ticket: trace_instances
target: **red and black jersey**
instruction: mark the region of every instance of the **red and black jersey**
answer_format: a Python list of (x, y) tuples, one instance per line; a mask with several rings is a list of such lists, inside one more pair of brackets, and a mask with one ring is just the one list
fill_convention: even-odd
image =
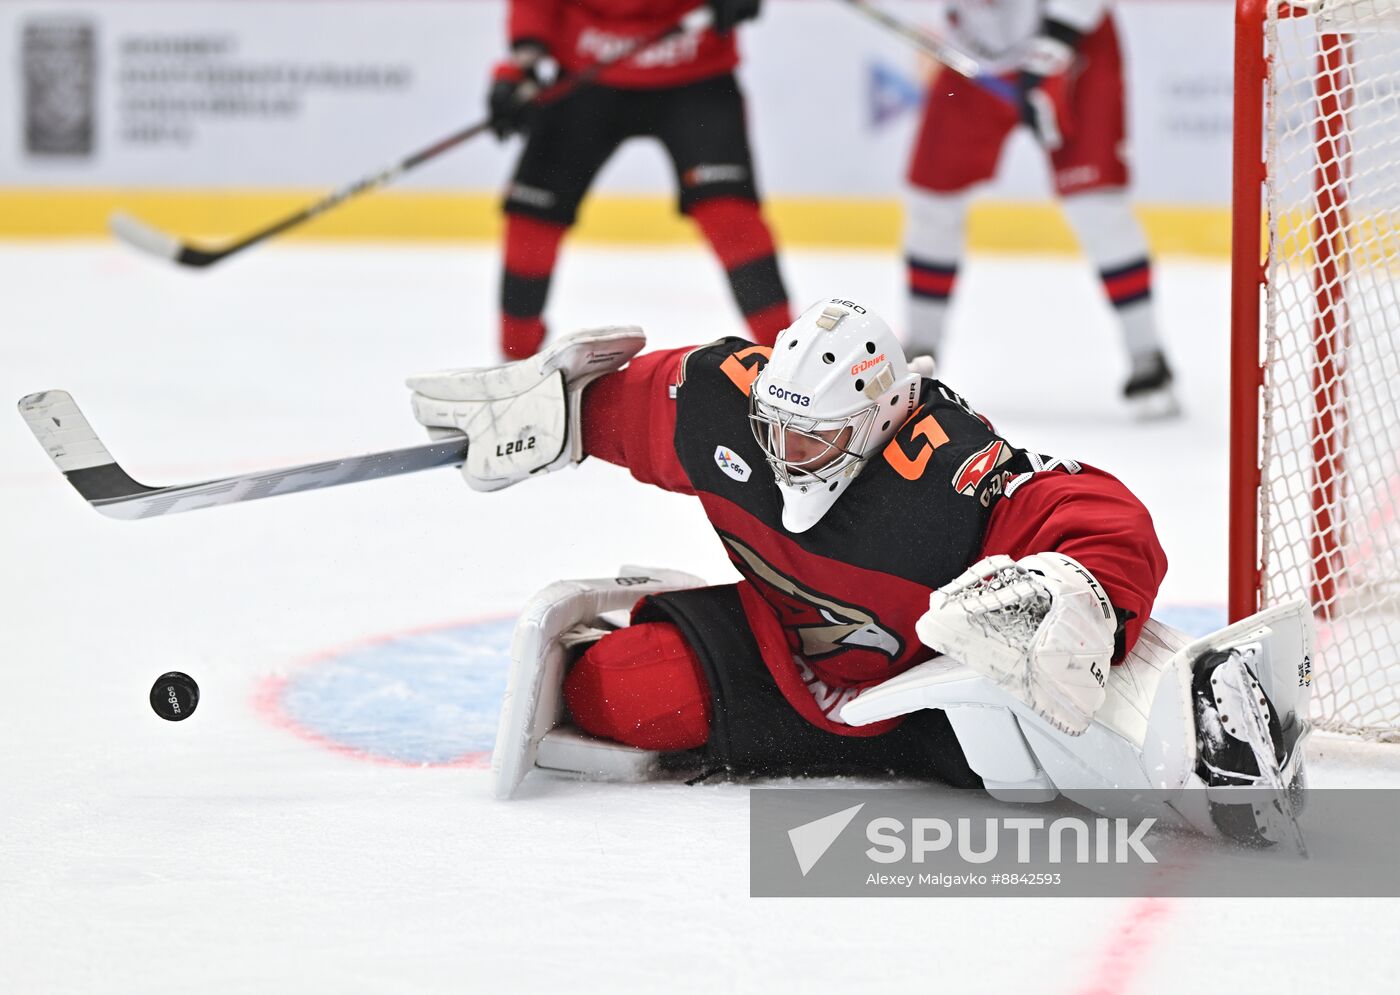
[[(510, 0), (509, 38), (512, 45), (528, 41), (543, 45), (566, 73), (574, 73), (600, 60), (612, 58), (626, 45), (665, 30), (699, 5), (696, 0)], [(683, 85), (730, 72), (739, 63), (734, 31), (722, 37), (709, 28), (702, 32), (680, 34), (652, 46), (603, 71), (598, 81), (601, 85), (622, 88), (656, 88)]]
[(746, 583), (739, 585), (745, 612), (775, 680), (792, 706), (822, 729), (869, 736), (890, 729), (897, 720), (851, 729), (829, 715), (860, 690), (883, 681), (934, 655), (916, 636), (914, 623), (927, 610), (930, 593), (985, 556), (1000, 552), (1015, 557), (1056, 549), (1080, 561), (1100, 580), (1125, 621), (1123, 651), (1130, 648), (1148, 615), (1166, 565), (1150, 519), (1140, 502), (1115, 478), (1093, 468), (1028, 452), (1003, 439), (950, 388), (935, 379), (922, 381), (917, 408), (817, 524), (806, 532), (791, 535), (781, 525), (782, 500), (771, 469), (749, 427), (748, 391), (771, 350), (733, 338), (698, 348), (650, 353), (590, 386), (583, 400), (584, 451), (628, 468), (638, 480), (698, 496), (714, 529)]

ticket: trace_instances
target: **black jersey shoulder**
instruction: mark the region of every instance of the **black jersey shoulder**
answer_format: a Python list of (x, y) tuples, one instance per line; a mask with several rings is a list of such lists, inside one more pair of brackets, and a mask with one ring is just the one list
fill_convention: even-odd
[(952, 579), (978, 557), (991, 512), (1012, 476), (1030, 468), (1025, 453), (997, 434), (962, 398), (940, 381), (923, 380), (918, 404), (883, 448), (871, 455), (862, 473), (813, 531), (812, 538), (839, 550), (848, 561), (936, 587)]
[(772, 353), (770, 349), (733, 336), (694, 349), (683, 358), (676, 393), (677, 413), (675, 450), (694, 488), (733, 501), (766, 523), (780, 528), (781, 502), (772, 471), (752, 431), (749, 416), (749, 395), (752, 384)]

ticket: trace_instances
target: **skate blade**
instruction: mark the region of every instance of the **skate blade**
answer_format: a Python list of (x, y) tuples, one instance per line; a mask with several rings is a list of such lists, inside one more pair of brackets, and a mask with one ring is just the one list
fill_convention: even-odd
[(1175, 419), (1182, 415), (1182, 408), (1169, 386), (1158, 390), (1143, 393), (1127, 400), (1135, 420), (1145, 422)]

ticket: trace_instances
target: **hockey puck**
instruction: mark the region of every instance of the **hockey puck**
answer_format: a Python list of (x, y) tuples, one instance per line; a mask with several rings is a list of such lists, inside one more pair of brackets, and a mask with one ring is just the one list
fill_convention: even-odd
[(182, 672), (170, 672), (162, 675), (151, 688), (150, 705), (157, 715), (169, 721), (180, 721), (189, 717), (196, 709), (199, 698), (199, 689), (195, 680)]

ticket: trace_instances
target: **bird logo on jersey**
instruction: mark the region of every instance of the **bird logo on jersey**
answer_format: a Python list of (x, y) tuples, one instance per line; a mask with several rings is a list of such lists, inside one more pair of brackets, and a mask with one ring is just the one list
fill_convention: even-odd
[(1014, 452), (1003, 440), (997, 439), (964, 461), (953, 476), (953, 489), (959, 494), (970, 497), (976, 495), (978, 488), (989, 473), (994, 469), (1012, 459)]
[(746, 578), (757, 587), (765, 600), (777, 609), (784, 628), (798, 635), (801, 655), (809, 660), (816, 660), (857, 649), (877, 652), (893, 661), (899, 658), (904, 648), (903, 641), (868, 610), (846, 604), (805, 589), (767, 563), (754, 551), (733, 536), (721, 534), (735, 565)]

